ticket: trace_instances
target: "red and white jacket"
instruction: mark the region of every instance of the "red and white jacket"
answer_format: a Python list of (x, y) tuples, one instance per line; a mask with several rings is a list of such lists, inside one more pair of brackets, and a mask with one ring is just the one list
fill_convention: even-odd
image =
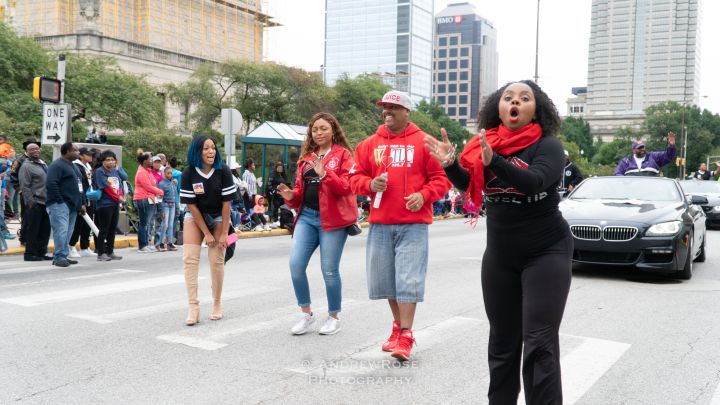
[[(351, 152), (338, 145), (334, 144), (329, 152), (324, 156), (323, 161), (326, 174), (320, 183), (319, 192), (319, 203), (321, 224), (323, 231), (329, 231), (344, 228), (357, 222), (358, 213), (356, 197), (352, 192), (349, 181), (349, 172), (354, 163)], [(301, 212), (304, 193), (304, 182), (302, 176), (304, 166), (310, 164), (314, 161), (313, 156), (306, 156), (298, 162), (297, 178), (292, 200), (285, 200), (287, 205), (291, 208), (295, 208), (301, 210), (295, 218), (296, 222)]]
[[(351, 171), (350, 182), (353, 190), (356, 194), (371, 196), (374, 202), (375, 193), (370, 190), (371, 180), (386, 171), (388, 172), (387, 186), (378, 209), (371, 207), (369, 218), (369, 223), (392, 224), (432, 223), (432, 203), (443, 197), (452, 186), (439, 163), (431, 156), (424, 143), (425, 133), (411, 122), (401, 134), (392, 133), (384, 124), (380, 125), (376, 133), (358, 144), (355, 153), (355, 165)], [(406, 208), (407, 200), (404, 198), (416, 192), (421, 192), (424, 202), (420, 210), (413, 212)]]

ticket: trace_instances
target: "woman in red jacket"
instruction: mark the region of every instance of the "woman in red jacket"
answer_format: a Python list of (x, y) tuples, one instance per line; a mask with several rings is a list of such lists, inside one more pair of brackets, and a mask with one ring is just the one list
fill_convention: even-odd
[(354, 163), (348, 141), (336, 118), (329, 113), (317, 113), (310, 121), (301, 157), (299, 161), (295, 188), (291, 190), (283, 183), (277, 187), (289, 207), (300, 209), (294, 228), (294, 240), (290, 256), (290, 267), (296, 298), (304, 316), (292, 329), (293, 334), (303, 334), (315, 324), (315, 318), (310, 306), (311, 302), (306, 269), (313, 252), (320, 246), (321, 262), (321, 270), (325, 281), (329, 316), (319, 331), (320, 334), (335, 334), (341, 329), (338, 315), (341, 310), (341, 280), (339, 270), (339, 264), (346, 239), (348, 234), (346, 228), (357, 221), (357, 203), (349, 185), (349, 172)]
[(141, 151), (137, 157), (139, 165), (135, 177), (135, 188), (133, 202), (137, 211), (139, 216), (138, 237), (138, 252), (143, 253), (148, 253), (157, 251), (150, 242), (152, 226), (157, 212), (157, 206), (165, 192), (158, 188), (155, 178), (152, 172), (151, 153)]

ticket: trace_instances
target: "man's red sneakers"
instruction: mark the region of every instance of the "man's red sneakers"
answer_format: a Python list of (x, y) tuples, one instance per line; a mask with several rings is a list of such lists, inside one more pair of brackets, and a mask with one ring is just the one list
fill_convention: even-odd
[(406, 328), (400, 335), (397, 340), (397, 343), (391, 355), (396, 358), (402, 361), (408, 361), (413, 346), (415, 341), (412, 330)]
[(400, 334), (401, 326), (400, 321), (393, 321), (392, 333), (386, 342), (382, 346), (382, 350), (388, 352), (392, 352), (394, 349), (398, 338)]

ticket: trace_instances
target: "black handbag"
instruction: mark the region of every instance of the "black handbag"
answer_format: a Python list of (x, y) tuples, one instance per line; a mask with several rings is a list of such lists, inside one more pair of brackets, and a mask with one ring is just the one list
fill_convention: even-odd
[(356, 223), (353, 224), (345, 228), (349, 236), (354, 236), (358, 235), (362, 233), (362, 228)]

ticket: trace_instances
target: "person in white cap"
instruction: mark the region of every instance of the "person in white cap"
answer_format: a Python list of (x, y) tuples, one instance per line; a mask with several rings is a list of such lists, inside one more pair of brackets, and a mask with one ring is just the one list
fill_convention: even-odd
[(370, 226), (367, 240), (366, 261), (369, 293), (370, 299), (387, 299), (393, 316), (392, 333), (381, 349), (392, 353), (392, 357), (408, 361), (414, 341), (412, 329), (417, 303), (423, 301), (428, 255), (428, 226), (432, 221), (432, 202), (440, 200), (450, 188), (450, 184), (439, 162), (433, 158), (424, 146), (425, 133), (410, 121), (411, 99), (406, 93), (394, 90), (386, 93), (377, 104), (381, 106), (384, 123), (378, 127), (376, 133), (359, 143), (355, 152), (355, 164), (350, 171), (350, 183), (355, 194), (372, 196), (374, 200), (368, 219)]

